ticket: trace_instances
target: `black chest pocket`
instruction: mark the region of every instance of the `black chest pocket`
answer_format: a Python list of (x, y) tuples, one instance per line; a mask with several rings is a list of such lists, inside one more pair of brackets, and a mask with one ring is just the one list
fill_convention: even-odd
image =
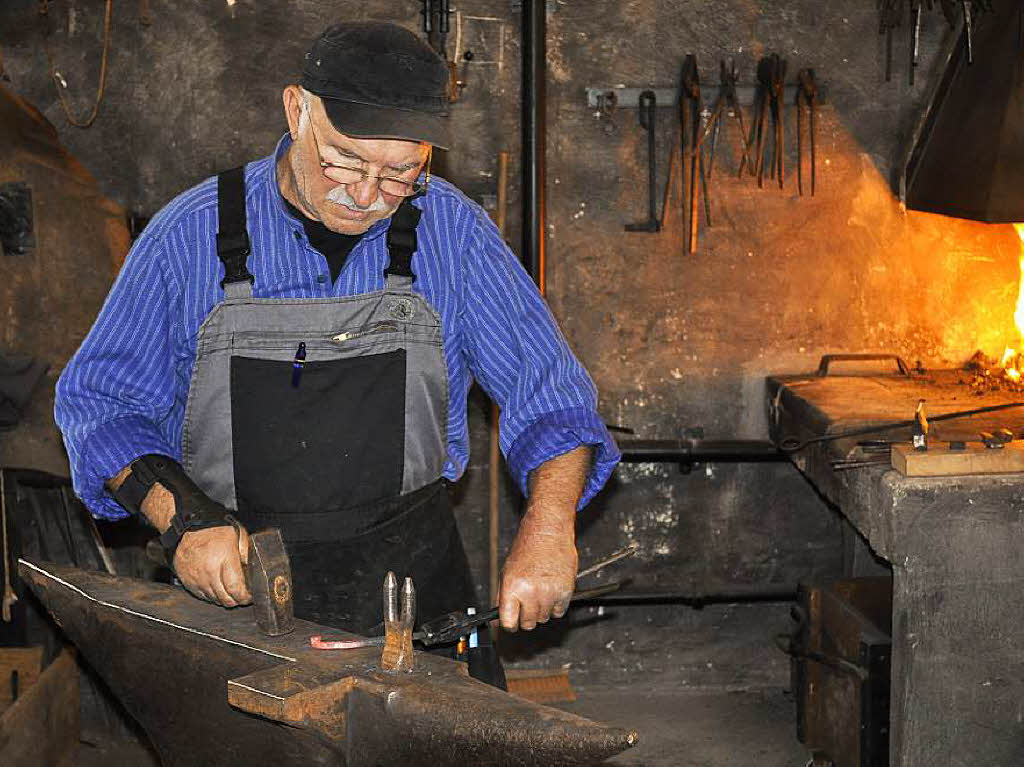
[(405, 435), (406, 351), (402, 349), (389, 352), (334, 360), (304, 362), (297, 377), (294, 362), (233, 356), (230, 363), (232, 440), (236, 499), (243, 520), (247, 511), (262, 514), (306, 513), (339, 510), (400, 494), (402, 487)]

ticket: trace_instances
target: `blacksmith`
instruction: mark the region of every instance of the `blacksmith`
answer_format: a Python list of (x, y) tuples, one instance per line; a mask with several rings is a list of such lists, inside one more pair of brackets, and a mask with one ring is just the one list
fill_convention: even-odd
[(461, 476), (468, 461), (467, 392), (475, 379), (501, 408), (500, 441), (510, 469), (529, 501), (503, 570), (499, 603), (502, 627), (530, 629), (566, 611), (578, 563), (573, 528), (577, 511), (601, 488), (619, 456), (597, 412), (595, 387), (561, 336), (544, 301), (484, 211), (430, 170), (433, 151), (450, 147), (446, 63), (410, 31), (385, 23), (343, 23), (325, 30), (304, 57), (300, 82), (284, 89), (283, 101), (288, 130), (271, 155), (192, 187), (160, 211), (137, 240), (92, 329), (59, 380), (56, 413), (71, 460), (75, 489), (96, 517), (114, 519), (138, 512), (157, 529), (178, 578), (194, 595), (229, 608), (249, 601), (238, 552), (246, 529), (280, 526), (291, 558), (298, 616), (355, 631), (368, 632), (381, 622), (381, 586), (386, 570), (413, 577), (423, 620), (477, 603), (446, 487)]

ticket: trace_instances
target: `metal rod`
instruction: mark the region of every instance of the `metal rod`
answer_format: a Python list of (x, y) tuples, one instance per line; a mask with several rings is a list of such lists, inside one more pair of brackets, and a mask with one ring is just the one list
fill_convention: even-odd
[(639, 543), (634, 541), (622, 549), (614, 553), (608, 557), (578, 572), (575, 579), (578, 580), (599, 571), (605, 567), (613, 563), (633, 555), (639, 550)]
[[(489, 577), (490, 604), (497, 603), (499, 584), (499, 571), (498, 557), (500, 526), (500, 498), (499, 494), (500, 476), (500, 455), (499, 432), (500, 409), (497, 404), (492, 402), (491, 413), (489, 470)], [(508, 152), (503, 150), (498, 154), (498, 169), (496, 219), (496, 225), (503, 239), (506, 237), (507, 209)]]
[(656, 151), (655, 138), (656, 134), (655, 115), (656, 102), (652, 93), (649, 100), (642, 108), (646, 110), (648, 155), (649, 209), (649, 223), (657, 222), (657, 204), (656, 199), (657, 193)]
[(622, 462), (665, 462), (669, 463), (730, 461), (741, 462), (780, 461), (788, 460), (786, 454), (779, 450), (772, 442), (763, 440), (728, 440), (680, 439), (682, 440), (619, 440), (618, 445), (622, 455)]
[(525, 267), (543, 294), (545, 290), (545, 150), (546, 128), (545, 112), (546, 46), (546, 3), (542, 0), (523, 0), (523, 100), (522, 109), (523, 147), (523, 243), (522, 258)]
[(586, 605), (617, 604), (621, 605), (638, 604), (683, 604), (698, 608), (710, 604), (748, 602), (784, 602), (795, 601), (797, 596), (797, 587), (786, 584), (768, 584), (766, 585), (740, 586), (730, 587), (727, 591), (698, 594), (682, 592), (621, 592), (585, 599), (577, 600), (577, 604)]

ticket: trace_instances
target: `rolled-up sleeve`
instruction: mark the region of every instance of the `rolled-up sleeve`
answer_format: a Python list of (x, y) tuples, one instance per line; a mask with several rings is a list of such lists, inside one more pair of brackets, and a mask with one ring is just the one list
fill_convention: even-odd
[(620, 459), (620, 454), (597, 411), (597, 392), (593, 382), (567, 344), (539, 291), (486, 215), (480, 213), (465, 249), (465, 276), (462, 317), (463, 341), (471, 373), (500, 408), (500, 444), (510, 470), (525, 496), (528, 492), (529, 474), (542, 463), (585, 444), (594, 448), (594, 458), (580, 503), (580, 509), (600, 490)]
[(156, 239), (144, 232), (131, 251), (91, 330), (58, 379), (54, 414), (67, 448), (75, 491), (95, 516), (114, 520), (128, 514), (105, 489), (104, 482), (138, 457), (151, 452), (179, 457), (161, 427), (174, 401), (174, 389), (168, 283), (161, 269), (162, 249)]

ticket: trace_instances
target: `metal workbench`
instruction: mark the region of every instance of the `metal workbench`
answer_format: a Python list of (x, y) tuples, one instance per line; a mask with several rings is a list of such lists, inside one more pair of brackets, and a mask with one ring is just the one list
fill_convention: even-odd
[[(894, 767), (968, 766), (1007, 767), (1024, 765), (1024, 474), (923, 478), (905, 477), (885, 465), (837, 472), (832, 462), (849, 457), (860, 437), (831, 442), (812, 443), (791, 455), (796, 466), (857, 530), (875, 554), (891, 564), (893, 580), (890, 764)], [(924, 398), (930, 415), (1024, 399), (1024, 395), (1002, 391), (980, 395), (971, 389), (962, 371), (944, 371), (915, 374), (905, 370), (888, 375), (846, 376), (775, 376), (766, 381), (772, 440), (809, 437), (913, 417), (918, 400)], [(976, 439), (978, 430), (1005, 425), (1020, 434), (1024, 425), (1024, 407), (934, 426), (938, 439)], [(889, 431), (872, 437), (910, 440), (908, 429)]]

